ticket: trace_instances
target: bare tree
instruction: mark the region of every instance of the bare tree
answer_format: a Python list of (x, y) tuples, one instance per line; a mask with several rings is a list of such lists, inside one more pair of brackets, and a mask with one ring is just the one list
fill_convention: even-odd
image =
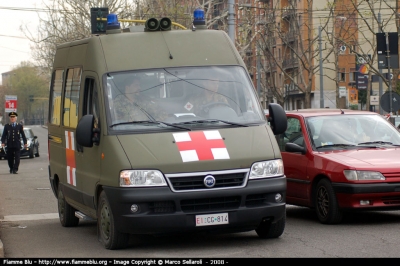
[[(303, 6), (298, 6), (299, 2), (294, 0), (284, 1), (277, 0), (265, 7), (265, 20), (269, 22), (259, 26), (256, 33), (257, 35), (256, 41), (264, 60), (262, 66), (265, 79), (263, 80), (264, 86), (277, 100), (282, 106), (287, 96), (293, 92), (299, 92), (304, 93), (304, 108), (311, 108), (311, 94), (314, 82), (315, 75), (319, 70), (319, 65), (314, 63), (319, 57), (319, 51), (315, 48), (318, 41), (318, 34), (315, 28), (314, 7), (313, 0), (307, 0)], [(329, 16), (328, 19), (320, 20), (320, 23), (323, 28), (327, 26), (329, 22)]]
[[(18, 98), (18, 103), (17, 110), (18, 108), (19, 119), (45, 118), (44, 112), (47, 110), (48, 102), (47, 98), (48, 96), (48, 87), (49, 81), (46, 76), (42, 75), (41, 69), (28, 62), (22, 62), (12, 70), (12, 74), (9, 79), (4, 89), (4, 95), (16, 95)], [(0, 97), (0, 102), (4, 102), (4, 97)], [(29, 98), (31, 94), (32, 99)]]
[[(32, 53), (37, 65), (44, 67), (50, 74), (57, 45), (74, 40), (86, 38), (91, 36), (90, 15), (90, 8), (97, 7), (108, 7), (110, 13), (116, 13), (119, 19), (144, 20), (153, 17), (159, 18), (164, 17), (170, 17), (173, 21), (189, 27), (192, 22), (193, 11), (198, 7), (205, 9), (206, 13), (207, 27), (217, 23), (224, 25), (227, 14), (217, 14), (215, 11), (217, 6), (225, 2), (222, 0), (213, 0), (203, 1), (193, 0), (189, 1), (169, 0), (135, 0), (131, 1), (121, 0), (90, 0), (86, 1), (76, 0), (55, 0), (49, 3), (44, 3), (46, 13), (38, 12), (39, 22), (38, 33), (30, 32), (27, 27), (22, 27), (21, 29), (32, 43)], [(132, 23), (124, 22), (121, 26), (126, 27)]]
[(36, 33), (29, 31), (27, 27), (22, 27), (21, 29), (29, 40), (34, 44), (32, 45), (33, 57), (37, 64), (45, 68), (50, 74), (57, 45), (70, 41), (85, 38), (91, 36), (90, 15), (90, 8), (95, 7), (108, 7), (110, 12), (117, 13), (119, 18), (131, 18), (136, 6), (135, 3), (129, 3), (123, 0), (110, 0), (106, 1), (96, 0), (83, 1), (79, 0), (53, 0), (55, 1), (43, 3), (47, 12), (43, 13), (38, 13), (39, 21), (39, 25)]
[[(391, 29), (398, 31), (395, 24), (397, 0), (395, 7), (392, 1), (385, 0), (383, 1), (369, 1), (365, 0), (359, 1), (349, 1), (337, 0), (335, 1), (329, 1), (330, 12), (334, 18), (333, 23), (332, 31), (325, 30), (325, 35), (331, 47), (330, 53), (334, 54), (332, 61), (327, 62), (334, 65), (335, 76), (327, 77), (335, 81), (336, 87), (336, 100), (338, 107), (344, 107), (339, 96), (340, 76), (346, 74), (354, 76), (352, 87), (357, 87), (356, 80), (358, 74), (356, 68), (359, 64), (367, 65), (369, 69), (368, 76), (368, 86), (362, 94), (367, 96), (363, 101), (366, 105), (366, 110), (370, 109), (370, 94), (372, 90), (372, 75), (380, 76), (385, 84), (389, 86), (389, 82), (385, 76), (380, 73), (377, 67), (377, 53), (376, 34), (380, 29), (383, 31)], [(347, 60), (351, 60), (353, 70), (349, 72), (344, 72), (340, 65), (342, 58), (351, 55)], [(379, 16), (384, 14), (384, 18), (380, 21)], [(347, 47), (346, 51), (339, 47)]]

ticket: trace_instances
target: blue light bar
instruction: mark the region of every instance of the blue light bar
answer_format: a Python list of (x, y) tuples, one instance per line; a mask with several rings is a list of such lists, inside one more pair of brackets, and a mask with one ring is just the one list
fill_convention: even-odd
[(117, 15), (112, 13), (111, 13), (107, 15), (107, 28), (108, 30), (115, 29), (120, 29), (120, 23), (118, 21)]
[(205, 25), (204, 12), (205, 11), (199, 8), (194, 10), (194, 16), (193, 25)]

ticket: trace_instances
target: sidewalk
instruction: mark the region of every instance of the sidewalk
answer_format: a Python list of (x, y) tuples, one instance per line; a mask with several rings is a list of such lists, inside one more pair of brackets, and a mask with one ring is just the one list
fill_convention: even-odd
[[(0, 239), (0, 258), (4, 258), (4, 246), (1, 240), (1, 237)], [(43, 128), (47, 128), (47, 125), (42, 125)], [(1, 220), (0, 223), (1, 225)]]

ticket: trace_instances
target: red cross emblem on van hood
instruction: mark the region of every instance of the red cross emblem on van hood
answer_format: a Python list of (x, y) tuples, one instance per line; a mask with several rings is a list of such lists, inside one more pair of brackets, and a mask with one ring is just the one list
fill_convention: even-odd
[(228, 151), (222, 138), (218, 130), (212, 131), (198, 131), (194, 132), (174, 133), (173, 135), (179, 151), (182, 158), (183, 162), (200, 161), (205, 160), (209, 160), (230, 159)]

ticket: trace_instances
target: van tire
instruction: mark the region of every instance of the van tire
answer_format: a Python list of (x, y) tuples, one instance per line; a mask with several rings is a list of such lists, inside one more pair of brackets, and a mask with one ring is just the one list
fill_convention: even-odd
[(97, 221), (98, 233), (100, 241), (102, 242), (106, 249), (114, 250), (115, 249), (120, 249), (125, 248), (128, 244), (129, 238), (129, 234), (121, 233), (116, 230), (115, 225), (114, 219), (111, 208), (106, 195), (104, 191), (102, 191), (99, 197), (97, 215)]
[(342, 221), (343, 215), (339, 208), (337, 201), (336, 195), (334, 191), (330, 181), (326, 179), (321, 179), (318, 183), (316, 188), (314, 197), (315, 203), (315, 207), (318, 219), (323, 224), (337, 224)]
[(79, 218), (76, 217), (75, 214), (76, 209), (69, 205), (65, 199), (65, 198), (61, 189), (60, 184), (58, 187), (58, 210), (60, 222), (63, 227), (73, 227), (77, 226), (79, 222)]
[(272, 238), (276, 238), (280, 237), (283, 233), (285, 228), (286, 220), (286, 212), (283, 217), (274, 223), (270, 221), (262, 221), (258, 227), (259, 228), (255, 229), (256, 232), (260, 238), (267, 239)]

